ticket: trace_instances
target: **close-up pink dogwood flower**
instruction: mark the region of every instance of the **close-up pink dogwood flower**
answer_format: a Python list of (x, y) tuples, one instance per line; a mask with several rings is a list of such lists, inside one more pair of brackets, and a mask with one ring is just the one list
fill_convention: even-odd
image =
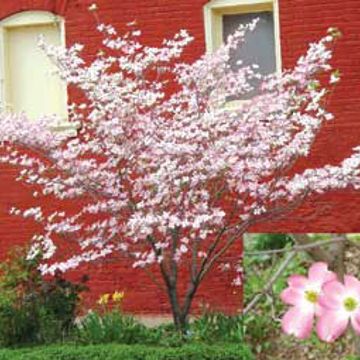
[(314, 322), (315, 315), (319, 313), (320, 310), (318, 301), (322, 290), (323, 285), (330, 281), (336, 281), (336, 274), (333, 272), (328, 270), (328, 265), (322, 262), (317, 262), (310, 267), (308, 277), (301, 275), (293, 275), (288, 278), (288, 286), (281, 294), (281, 298), (284, 303), (292, 306), (285, 314), (282, 320), (282, 328), (285, 333), (296, 336), (297, 338), (304, 339), (310, 336)]
[(318, 320), (316, 330), (320, 339), (327, 342), (332, 342), (339, 338), (346, 330), (350, 322), (356, 333), (360, 335), (360, 281), (354, 277), (349, 275), (345, 275), (344, 280), (344, 284), (336, 280), (326, 283), (323, 287), (322, 294), (319, 299), (319, 304), (321, 308), (321, 315)]

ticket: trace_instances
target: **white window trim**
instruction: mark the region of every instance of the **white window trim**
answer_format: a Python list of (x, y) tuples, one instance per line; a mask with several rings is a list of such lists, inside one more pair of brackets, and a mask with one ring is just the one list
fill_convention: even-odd
[[(5, 53), (6, 30), (13, 27), (43, 25), (49, 25), (53, 24), (59, 26), (62, 46), (66, 47), (65, 21), (62, 17), (46, 11), (24, 11), (10, 16), (0, 21), (0, 101), (6, 102), (6, 91), (5, 86), (6, 82)], [(64, 132), (70, 136), (76, 136), (78, 126), (68, 121), (68, 119), (64, 119), (60, 124), (52, 128), (56, 131), (60, 131)], [(68, 95), (66, 87), (64, 83), (65, 90), (64, 88), (66, 106), (68, 102)]]
[(276, 59), (276, 72), (280, 74), (282, 70), (281, 45), (280, 40), (280, 30), (279, 7), (278, 0), (212, 0), (204, 6), (204, 15), (205, 35), (206, 49), (208, 53), (212, 53), (222, 44), (223, 40), (222, 16), (228, 14), (250, 13), (270, 10), (273, 12), (274, 22), (275, 55)]

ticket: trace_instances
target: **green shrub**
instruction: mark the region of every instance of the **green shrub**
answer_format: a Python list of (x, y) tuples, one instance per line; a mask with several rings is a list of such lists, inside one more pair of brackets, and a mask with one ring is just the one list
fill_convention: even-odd
[(236, 343), (242, 342), (243, 338), (243, 323), (240, 316), (228, 316), (219, 312), (206, 312), (200, 317), (190, 324), (185, 336), (177, 331), (173, 324), (167, 324), (161, 325), (155, 328), (149, 328), (137, 322), (133, 317), (123, 314), (119, 308), (111, 310), (109, 309), (103, 312), (90, 312), (78, 325), (76, 333), (75, 341), (82, 344), (106, 344), (110, 343), (127, 344), (151, 344), (169, 347), (178, 347), (190, 342), (219, 343), (219, 342)]
[(180, 333), (175, 327), (173, 323), (168, 324), (163, 324), (151, 330), (151, 338), (148, 338), (148, 343), (152, 343), (160, 346), (169, 347), (178, 347), (183, 345), (194, 338), (184, 336), (184, 334)]
[(276, 233), (262, 233), (258, 234), (253, 234), (252, 237), (254, 241), (254, 250), (260, 251), (267, 250), (277, 249), (281, 249), (285, 247), (294, 243), (293, 239), (288, 234)]
[(266, 350), (271, 344), (269, 340), (273, 334), (278, 324), (274, 324), (274, 320), (270, 317), (262, 314), (251, 313), (243, 317), (244, 327), (244, 337), (248, 343), (251, 343), (253, 351), (257, 353), (261, 353), (266, 351)]
[(190, 333), (195, 340), (203, 341), (208, 343), (219, 342), (241, 342), (243, 339), (243, 321), (241, 316), (228, 316), (220, 312), (205, 312), (201, 317), (197, 319), (191, 324), (190, 329)]
[(207, 345), (199, 344), (187, 345), (177, 348), (154, 347), (141, 345), (112, 345), (80, 346), (54, 346), (17, 350), (6, 350), (0, 351), (0, 360), (99, 360), (251, 360), (254, 358), (247, 346), (241, 345), (230, 344), (224, 345)]
[(0, 346), (15, 346), (29, 344), (51, 343), (64, 339), (73, 328), (78, 304), (80, 300), (79, 294), (86, 289), (84, 283), (87, 279), (78, 284), (74, 284), (62, 278), (59, 273), (48, 279), (44, 279), (38, 269), (39, 257), (31, 260), (26, 259), (27, 250), (22, 248), (16, 248), (5, 262), (1, 263), (0, 272)]
[(113, 309), (101, 314), (97, 312), (91, 312), (82, 319), (75, 332), (76, 341), (82, 344), (101, 344), (114, 343), (125, 344), (148, 343), (156, 343), (160, 340), (156, 333), (156, 329), (149, 329), (136, 321), (133, 317), (124, 314), (118, 309)]

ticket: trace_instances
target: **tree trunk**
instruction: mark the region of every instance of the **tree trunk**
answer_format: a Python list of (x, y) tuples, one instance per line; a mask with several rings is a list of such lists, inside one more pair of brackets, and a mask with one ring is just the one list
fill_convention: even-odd
[(167, 293), (168, 295), (172, 313), (174, 324), (177, 330), (183, 332), (183, 330), (186, 325), (183, 320), (181, 309), (179, 304), (177, 290), (176, 291), (176, 286), (174, 286), (167, 284)]
[(345, 252), (347, 237), (346, 239), (346, 234), (335, 234), (337, 235), (332, 235), (333, 238), (341, 238), (344, 240), (343, 241), (335, 243), (330, 247), (329, 252), (331, 253), (332, 261), (329, 265), (332, 270), (338, 275), (339, 280), (343, 281), (345, 273), (346, 273), (345, 264)]
[(183, 319), (186, 324), (188, 323), (188, 319), (192, 303), (193, 300), (195, 295), (198, 288), (199, 283), (197, 282), (193, 282), (193, 279), (190, 284), (187, 292), (184, 299), (184, 303), (182, 309), (182, 313)]
[[(315, 247), (308, 250), (307, 249), (308, 254), (312, 257), (314, 261), (321, 261), (325, 262), (330, 265), (332, 263), (334, 259), (330, 252), (325, 248), (320, 246), (319, 247)], [(291, 234), (297, 244), (302, 245), (308, 245), (312, 243), (314, 241), (306, 234)]]
[(185, 334), (188, 326), (189, 318), (190, 308), (198, 287), (195, 283), (190, 285), (186, 294), (184, 300), (183, 306), (180, 306), (180, 304), (177, 291), (176, 284), (172, 284), (165, 281), (167, 288), (167, 292), (171, 307), (174, 324), (177, 330), (183, 334)]

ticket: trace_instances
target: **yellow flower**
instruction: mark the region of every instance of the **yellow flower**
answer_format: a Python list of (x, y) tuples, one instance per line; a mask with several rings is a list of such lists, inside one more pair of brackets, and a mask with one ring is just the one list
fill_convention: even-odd
[(104, 295), (100, 296), (98, 301), (97, 302), (98, 304), (103, 305), (108, 303), (110, 296), (110, 294), (102, 294)]
[(124, 292), (121, 292), (115, 291), (112, 296), (112, 300), (115, 302), (121, 302), (123, 300), (124, 296)]

